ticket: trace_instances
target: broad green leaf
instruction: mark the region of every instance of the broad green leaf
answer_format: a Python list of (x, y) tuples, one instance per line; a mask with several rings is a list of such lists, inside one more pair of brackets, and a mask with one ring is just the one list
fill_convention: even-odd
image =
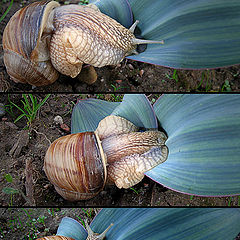
[(71, 124), (71, 133), (85, 132), (90, 131), (95, 131), (97, 127), (99, 122), (104, 118), (112, 113), (112, 111), (121, 103), (113, 102), (109, 102), (97, 99), (86, 99), (84, 100), (79, 100), (77, 104), (75, 105), (72, 113)]
[(11, 174), (5, 174), (5, 176), (4, 176), (7, 182), (8, 182), (12, 183), (13, 181), (13, 179)]
[(93, 231), (99, 233), (103, 232), (112, 222), (114, 225), (110, 229), (106, 236), (108, 240), (130, 240), (134, 239), (143, 240), (174, 240), (178, 239), (191, 240), (204, 240), (206, 239), (211, 240), (224, 240), (228, 239), (230, 240), (235, 238), (239, 232), (240, 226), (240, 209), (214, 208), (169, 208), (165, 209), (157, 208), (111, 208), (109, 209), (105, 208), (96, 216), (91, 225)]
[(57, 235), (62, 236), (74, 238), (72, 239), (76, 240), (82, 240), (87, 238), (87, 233), (83, 226), (77, 221), (73, 219), (68, 217), (64, 217), (61, 222), (58, 228), (56, 236)]
[(148, 99), (144, 94), (127, 94), (125, 95), (124, 95), (122, 103), (117, 107), (116, 107), (112, 113), (112, 115), (115, 115), (120, 116), (130, 121), (139, 127), (143, 127), (149, 129), (156, 129), (157, 127), (157, 120), (151, 104)]
[(17, 190), (17, 189), (9, 187), (4, 187), (2, 190), (3, 193), (8, 194), (16, 194), (20, 192)]
[(118, 1), (107, 0), (101, 1), (103, 0), (90, 0), (89, 3), (93, 3), (94, 4), (99, 8), (101, 12), (107, 15), (121, 23), (121, 24), (127, 28), (128, 28), (132, 25), (133, 21), (133, 17), (132, 13), (131, 8), (127, 0), (116, 0)]
[(204, 94), (197, 95), (187, 94), (168, 94), (160, 97), (154, 106), (154, 110), (161, 125), (168, 135), (168, 139), (166, 143), (169, 149), (169, 155), (166, 161), (146, 173), (147, 176), (169, 188), (177, 191), (193, 195), (212, 196), (240, 195), (240, 96), (231, 94), (210, 94), (212, 95)]

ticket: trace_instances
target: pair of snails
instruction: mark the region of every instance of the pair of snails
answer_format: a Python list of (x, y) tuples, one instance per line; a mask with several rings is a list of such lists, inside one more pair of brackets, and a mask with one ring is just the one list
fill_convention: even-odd
[(49, 180), (54, 186), (57, 192), (65, 199), (71, 201), (86, 200), (94, 197), (104, 188), (105, 184), (114, 184), (119, 188), (129, 188), (138, 183), (143, 179), (144, 173), (166, 160), (168, 155), (168, 148), (164, 145), (167, 138), (165, 134), (159, 131), (151, 131), (139, 132), (137, 127), (129, 121), (119, 116), (110, 115), (100, 121), (95, 132), (86, 132), (68, 135), (61, 137), (53, 142), (48, 149), (45, 156), (44, 166), (44, 170)]
[(91, 4), (86, 6), (76, 5), (75, 4), (62, 6), (56, 1), (39, 1), (26, 6), (15, 13), (8, 23), (4, 31), (3, 36), (4, 62), (8, 73), (14, 82), (28, 83), (35, 86), (41, 86), (50, 84), (54, 82), (58, 79), (60, 73), (74, 78), (80, 74), (83, 64), (88, 64), (96, 67), (100, 67), (108, 65), (115, 65), (121, 62), (125, 56), (137, 53), (136, 48), (137, 44), (153, 43), (162, 43), (162, 41), (148, 41), (136, 39), (133, 33), (138, 21), (129, 29), (127, 29), (110, 17), (100, 12), (96, 6)]

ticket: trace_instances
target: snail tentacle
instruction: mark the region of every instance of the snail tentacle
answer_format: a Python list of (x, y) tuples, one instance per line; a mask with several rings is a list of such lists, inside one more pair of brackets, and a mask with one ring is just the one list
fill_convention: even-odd
[(164, 40), (158, 41), (151, 40), (147, 40), (141, 39), (133, 38), (131, 41), (133, 45), (144, 44), (164, 44)]
[(108, 227), (103, 233), (99, 234), (98, 233), (94, 233), (88, 224), (87, 220), (85, 219), (84, 223), (85, 222), (86, 229), (88, 233), (88, 236), (86, 240), (103, 240), (105, 237), (110, 228), (114, 225), (113, 224), (112, 222)]
[(130, 30), (133, 34), (134, 32), (136, 27), (139, 22), (139, 20), (136, 20), (133, 24), (129, 29), (129, 32)]

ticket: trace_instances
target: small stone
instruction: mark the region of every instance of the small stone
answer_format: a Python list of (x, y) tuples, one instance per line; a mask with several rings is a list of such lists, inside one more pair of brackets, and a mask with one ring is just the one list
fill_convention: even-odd
[(144, 70), (140, 70), (139, 73), (140, 77), (142, 77), (144, 73)]
[(7, 121), (9, 119), (5, 117), (1, 119), (3, 120), (1, 121)]
[(63, 131), (68, 132), (66, 133), (70, 132), (70, 128), (65, 124), (61, 124), (60, 127)]
[(51, 185), (52, 184), (47, 184), (43, 186), (44, 189), (48, 189)]
[(134, 68), (132, 64), (128, 64), (128, 66), (130, 70), (134, 70)]
[(58, 115), (58, 117), (57, 115), (54, 119), (55, 124), (61, 124), (59, 125), (63, 124), (63, 118), (62, 117)]

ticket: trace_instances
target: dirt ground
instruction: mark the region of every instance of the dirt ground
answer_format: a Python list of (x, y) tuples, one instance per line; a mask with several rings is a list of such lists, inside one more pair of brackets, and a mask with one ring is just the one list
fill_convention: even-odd
[[(13, 117), (7, 112), (0, 121), (0, 153), (1, 157), (0, 166), (1, 171), (0, 176), (0, 206), (42, 206), (52, 207), (65, 206), (99, 206), (97, 207), (110, 206), (239, 206), (239, 197), (215, 197), (211, 198), (203, 197), (191, 196), (175, 192), (164, 187), (145, 177), (143, 181), (135, 186), (131, 189), (123, 190), (113, 186), (106, 186), (102, 192), (92, 199), (86, 201), (70, 202), (63, 199), (55, 190), (53, 186), (48, 180), (43, 170), (44, 157), (49, 144), (58, 138), (69, 133), (69, 128), (60, 126), (54, 122), (54, 118), (58, 115), (62, 117), (65, 124), (70, 128), (71, 111), (78, 98), (95, 97), (100, 97), (106, 100), (111, 100), (115, 96), (111, 94), (102, 95), (66, 94), (51, 94), (48, 100), (42, 107), (36, 119), (31, 126), (31, 131), (23, 129), (26, 127), (26, 119), (23, 118), (14, 124), (14, 120), (20, 115), (20, 111), (14, 108), (15, 116)], [(22, 94), (9, 94), (10, 100), (21, 107)], [(11, 187), (23, 193), (7, 194), (1, 191), (6, 187)], [(7, 93), (0, 95), (0, 104), (9, 105)], [(7, 182), (4, 176), (9, 173), (13, 179), (13, 183)], [(40, 102), (45, 96), (45, 94), (38, 94), (37, 97)]]
[[(216, 92), (231, 91), (239, 91), (240, 87), (240, 65), (214, 70), (200, 70), (196, 71), (188, 70), (179, 70), (175, 71), (172, 69), (129, 60), (125, 60), (117, 66), (109, 66), (101, 68), (95, 68), (98, 76), (97, 80), (94, 84), (89, 85), (78, 80), (62, 76), (54, 83), (48, 86), (32, 88), (32, 86), (24, 84), (17, 84), (10, 80), (3, 62), (2, 35), (5, 27), (11, 16), (20, 8), (33, 1), (34, 0), (26, 1), (15, 0), (9, 12), (0, 24), (0, 91), (17, 92), (29, 91), (38, 92), (85, 92), (89, 93), (102, 92), (167, 92), (185, 92), (208, 92), (212, 91)], [(10, 4), (10, 0), (2, 0), (0, 3), (0, 15), (1, 17)], [(74, 3), (79, 2), (75, 0), (67, 2)], [(62, 0), (60, 3), (64, 3)]]

